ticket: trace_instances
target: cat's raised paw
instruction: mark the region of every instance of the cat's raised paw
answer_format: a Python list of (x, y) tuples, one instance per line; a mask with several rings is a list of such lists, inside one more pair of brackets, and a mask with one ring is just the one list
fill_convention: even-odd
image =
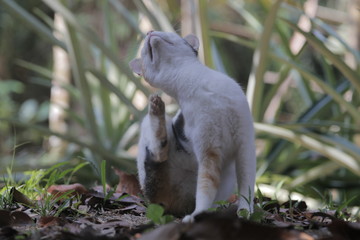
[(161, 116), (165, 114), (165, 105), (160, 96), (156, 95), (152, 95), (149, 100), (150, 102), (150, 106), (149, 113), (156, 116)]

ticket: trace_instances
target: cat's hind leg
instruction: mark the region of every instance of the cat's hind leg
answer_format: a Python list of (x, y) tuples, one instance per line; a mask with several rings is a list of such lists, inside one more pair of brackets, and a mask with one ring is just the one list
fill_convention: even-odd
[(227, 201), (235, 191), (236, 187), (236, 176), (235, 165), (235, 161), (232, 161), (222, 167), (220, 186), (219, 184), (219, 186), (213, 207), (217, 207), (216, 203), (219, 202)]
[(220, 185), (221, 179), (221, 164), (222, 162), (220, 152), (217, 148), (210, 147), (202, 151), (200, 151), (205, 148), (197, 147), (196, 142), (194, 145), (196, 150), (201, 150), (196, 152), (196, 156), (198, 160), (198, 172), (196, 190), (196, 199), (195, 210), (191, 215), (187, 215), (183, 220), (183, 222), (192, 222), (195, 216), (200, 213), (207, 210), (212, 207), (218, 191)]
[[(165, 104), (158, 95), (152, 95), (149, 99), (149, 111), (148, 115), (144, 119), (141, 131), (141, 136), (146, 143), (146, 146), (153, 156), (153, 160), (156, 162), (162, 162), (167, 160), (168, 156), (169, 144), (168, 145), (167, 122), (165, 112)], [(170, 120), (168, 124), (172, 124)]]
[(169, 156), (169, 142), (167, 130), (172, 125), (171, 119), (166, 119), (165, 109), (165, 105), (159, 96), (155, 95), (151, 95), (149, 99), (149, 111), (143, 120), (141, 126), (139, 143), (138, 148), (137, 164), (140, 184), (143, 188), (145, 184), (145, 178), (146, 174), (145, 163), (148, 162), (161, 163), (167, 161)]

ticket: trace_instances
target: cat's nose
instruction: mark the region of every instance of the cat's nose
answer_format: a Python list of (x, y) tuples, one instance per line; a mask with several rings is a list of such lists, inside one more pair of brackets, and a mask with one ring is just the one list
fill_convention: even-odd
[(149, 30), (151, 31), (147, 32), (147, 35), (151, 34), (151, 33), (155, 31), (153, 30)]

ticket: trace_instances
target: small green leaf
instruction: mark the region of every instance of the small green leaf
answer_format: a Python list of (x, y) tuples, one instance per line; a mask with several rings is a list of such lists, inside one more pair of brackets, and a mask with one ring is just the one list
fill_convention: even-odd
[(156, 224), (161, 224), (161, 217), (163, 216), (164, 212), (164, 208), (161, 206), (157, 204), (150, 204), (147, 209), (146, 213), (146, 217), (153, 221)]
[(225, 200), (219, 200), (221, 201), (216, 201), (215, 204), (221, 206), (227, 205), (229, 202)]
[(160, 220), (161, 222), (161, 224), (166, 224), (173, 221), (174, 219), (175, 218), (171, 215), (166, 215), (162, 216)]
[[(103, 188), (103, 192), (104, 196), (106, 196), (106, 162), (105, 160), (102, 160), (101, 165), (101, 181)], [(106, 197), (104, 199), (104, 201), (106, 201)]]
[(249, 220), (256, 222), (261, 222), (264, 217), (264, 211), (260, 209), (261, 210), (253, 211), (255, 212), (251, 214), (249, 218)]
[(249, 211), (246, 209), (242, 209), (238, 211), (238, 216), (245, 219), (249, 219), (250, 215)]

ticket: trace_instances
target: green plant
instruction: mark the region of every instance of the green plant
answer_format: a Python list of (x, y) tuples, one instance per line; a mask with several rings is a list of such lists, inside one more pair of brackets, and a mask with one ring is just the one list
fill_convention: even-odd
[(28, 171), (25, 171), (24, 174), (25, 179), (22, 181), (17, 183), (13, 182), (13, 186), (15, 186), (25, 195), (31, 199), (36, 199), (37, 197), (41, 197), (41, 194), (46, 192), (49, 187), (56, 184), (69, 184), (75, 172), (87, 165), (89, 163), (81, 163), (74, 167), (70, 167), (66, 169), (61, 169), (70, 163), (68, 162), (63, 162), (54, 165), (48, 169), (44, 169)]
[(52, 195), (48, 193), (45, 191), (40, 191), (39, 193), (42, 197), (41, 201), (37, 201), (35, 205), (34, 206), (34, 210), (38, 212), (39, 215), (44, 216), (53, 216), (58, 217), (61, 213), (62, 212), (70, 206), (69, 204), (71, 203), (73, 198), (74, 198), (73, 192), (72, 190), (62, 194)]
[[(2, 117), (8, 116), (6, 117), (11, 116), (15, 108), (16, 103), (12, 100), (10, 96), (14, 93), (18, 93), (18, 94), (22, 93), (24, 89), (24, 85), (20, 82), (13, 80), (8, 80), (6, 81), (1, 81), (0, 84), (0, 116), (4, 116)], [(0, 123), (0, 130), (4, 133), (6, 133), (8, 129), (5, 125), (7, 123), (1, 122)]]
[[(1, 118), (19, 126), (23, 126), (39, 131), (43, 134), (54, 135), (81, 147), (87, 159), (92, 165), (100, 177), (100, 169), (101, 159), (106, 158), (111, 164), (130, 171), (135, 171), (135, 165), (132, 157), (125, 152), (126, 148), (130, 147), (137, 132), (138, 125), (137, 121), (142, 117), (145, 112), (137, 109), (133, 104), (135, 93), (144, 93), (148, 95), (148, 91), (132, 74), (124, 61), (118, 58), (114, 53), (118, 51), (118, 46), (113, 40), (117, 38), (119, 33), (117, 28), (111, 23), (116, 13), (104, 14), (103, 24), (106, 30), (103, 37), (107, 39), (104, 43), (95, 32), (83, 23), (70, 11), (70, 5), (64, 4), (60, 1), (43, 1), (59, 15), (65, 19), (66, 25), (66, 30), (63, 34), (65, 40), (59, 40), (52, 35), (52, 30), (53, 23), (51, 19), (47, 18), (42, 22), (32, 14), (26, 11), (19, 5), (12, 1), (2, 0), (1, 4), (10, 12), (14, 14), (36, 32), (47, 39), (55, 45), (67, 50), (71, 64), (76, 87), (64, 83), (61, 87), (68, 91), (72, 98), (80, 104), (83, 112), (79, 113), (69, 109), (62, 109), (68, 113), (68, 117), (76, 123), (77, 127), (85, 130), (86, 136), (79, 139), (68, 133), (53, 132), (36, 124), (12, 119)], [(46, 79), (52, 79), (51, 72), (43, 67), (22, 61), (20, 65), (36, 72)], [(109, 1), (102, 3), (97, 3), (98, 7), (104, 11), (109, 11)]]
[(215, 211), (219, 209), (224, 209), (228, 208), (231, 205), (228, 201), (224, 200), (220, 200), (222, 201), (216, 201), (214, 204), (218, 205), (214, 208), (211, 208), (207, 210), (209, 211)]
[(112, 197), (116, 190), (116, 187), (118, 186), (115, 186), (108, 191), (107, 189), (106, 174), (106, 162), (104, 159), (101, 164), (101, 182), (103, 189), (104, 199), (104, 203)]
[(161, 225), (168, 223), (174, 220), (174, 218), (172, 215), (168, 215), (164, 214), (165, 212), (164, 208), (161, 206), (157, 204), (150, 204), (147, 208), (146, 213), (146, 217), (152, 221), (153, 223)]
[(12, 171), (14, 162), (16, 149), (22, 144), (16, 146), (16, 135), (15, 133), (14, 139), (15, 139), (14, 143), (12, 159), (10, 165), (6, 167), (6, 169), (7, 177), (3, 176), (3, 182), (4, 186), (1, 187), (0, 192), (0, 209), (11, 209), (11, 208), (16, 206), (16, 203), (14, 203), (12, 190), (15, 185), (17, 185), (14, 178), (13, 173)]
[(10, 193), (10, 189), (5, 185), (0, 191), (0, 209), (9, 209), (13, 207), (11, 206), (14, 206), (12, 199), (12, 195)]
[[(327, 176), (336, 176), (346, 169), (347, 176), (355, 182), (360, 173), (359, 148), (354, 142), (355, 137), (358, 133), (359, 113), (357, 107), (359, 103), (359, 97), (344, 98), (344, 94), (359, 95), (359, 52), (353, 48), (333, 30), (328, 24), (313, 16), (310, 8), (294, 1), (277, 1), (273, 4), (260, 3), (261, 8), (266, 14), (262, 16), (251, 11), (253, 4), (245, 4), (240, 7), (235, 1), (230, 1), (232, 6), (245, 20), (247, 25), (260, 35), (259, 41), (255, 44), (247, 39), (239, 37), (234, 34), (218, 31), (212, 33), (214, 37), (224, 39), (255, 50), (255, 57), (247, 91), (254, 117), (257, 122), (255, 126), (258, 137), (263, 146), (258, 162), (260, 167), (258, 174), (262, 175), (266, 171), (272, 174), (279, 174), (291, 179), (282, 187), (291, 188), (297, 191), (299, 186), (303, 186), (310, 182), (317, 184)], [(313, 55), (313, 60), (319, 67), (315, 68), (305, 61), (308, 54)], [(330, 48), (330, 40), (338, 43), (341, 49), (335, 49), (339, 52), (334, 54), (334, 47)], [(274, 80), (271, 84), (265, 73), (275, 73)], [(353, 57), (352, 68), (345, 60), (345, 56)], [(302, 21), (310, 22), (307, 29), (302, 28)], [(301, 43), (298, 49), (294, 49), (295, 40)], [(297, 87), (293, 89), (288, 83), (294, 82)], [(285, 112), (288, 120), (282, 120)], [(327, 36), (321, 35), (320, 31), (326, 32)], [(310, 161), (312, 154), (315, 159)], [(316, 9), (317, 5), (311, 7)]]
[(320, 212), (331, 213), (333, 212), (334, 217), (345, 221), (357, 221), (357, 219), (359, 210), (358, 206), (356, 212), (352, 211), (351, 203), (359, 197), (357, 196), (353, 196), (352, 198), (348, 199), (344, 199), (344, 201), (340, 204), (334, 200), (332, 195), (331, 192), (325, 192), (325, 194), (322, 193), (317, 190), (316, 189), (316, 193), (320, 195), (322, 197), (324, 206), (320, 209), (319, 210)]
[[(255, 194), (255, 199), (253, 199), (254, 203), (253, 210), (254, 211), (250, 212), (246, 209), (239, 209), (237, 213), (238, 216), (242, 218), (250, 220), (256, 222), (262, 222), (264, 219), (265, 213), (264, 209), (267, 205), (272, 204), (272, 201), (266, 201), (264, 200), (265, 198), (262, 193), (259, 187), (257, 185), (257, 190)], [(242, 197), (246, 200), (249, 205), (250, 205), (250, 198), (248, 197), (240, 196)], [(273, 201), (276, 202), (278, 201)]]
[(250, 212), (246, 209), (242, 209), (237, 212), (238, 216), (244, 219), (245, 219), (256, 222), (263, 222), (265, 214), (265, 211), (262, 209), (256, 206), (254, 207), (254, 212)]
[[(5, 185), (0, 191), (1, 195), (0, 202), (0, 208), (10, 208), (14, 203), (12, 200), (12, 195), (10, 189), (14, 188), (14, 187), (34, 203), (34, 208), (39, 214), (43, 216), (47, 215), (58, 216), (62, 211), (66, 209), (74, 196), (73, 191), (69, 191), (62, 194), (53, 195), (47, 192), (47, 190), (51, 185), (62, 183), (69, 184), (69, 183), (75, 172), (88, 164), (89, 163), (81, 163), (74, 167), (63, 170), (60, 169), (70, 163), (68, 162), (64, 162), (55, 165), (47, 170), (42, 169), (24, 172), (24, 180), (17, 182), (11, 178), (11, 171), (9, 171), (9, 178), (4, 179)], [(37, 199), (42, 199), (38, 201)]]

